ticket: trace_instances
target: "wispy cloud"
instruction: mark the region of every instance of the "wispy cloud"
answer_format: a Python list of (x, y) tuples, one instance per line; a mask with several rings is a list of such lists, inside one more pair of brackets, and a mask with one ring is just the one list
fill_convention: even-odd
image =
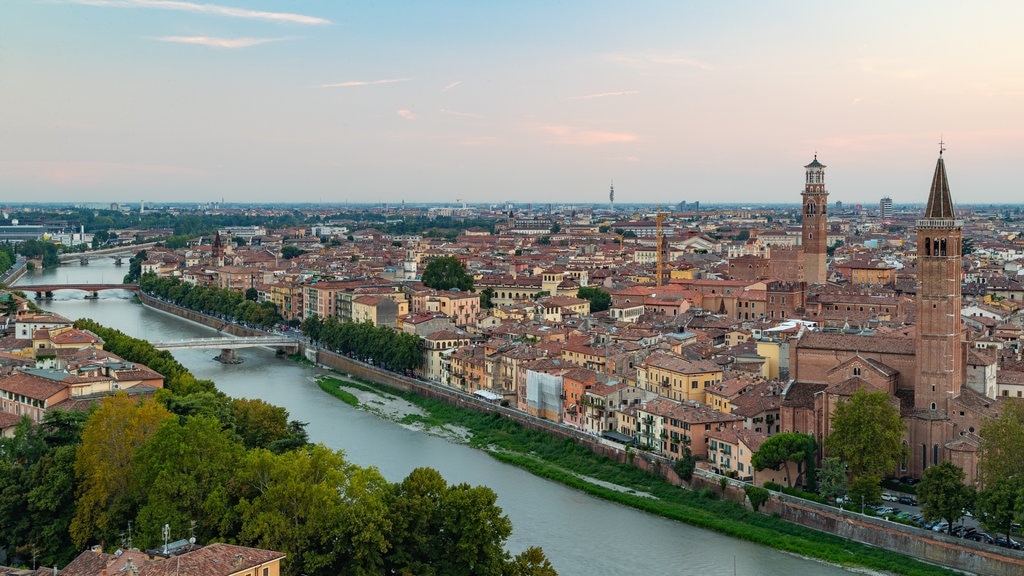
[(318, 86), (324, 88), (349, 87), (370, 86), (388, 84), (409, 81), (409, 78), (398, 78), (396, 79), (387, 79), (368, 81), (351, 81), (322, 84)]
[(552, 142), (567, 145), (579, 145), (586, 146), (606, 144), (632, 142), (638, 140), (638, 136), (634, 134), (615, 132), (589, 130), (563, 125), (545, 125), (540, 128), (552, 138)]
[(635, 90), (623, 90), (619, 91), (605, 92), (572, 97), (568, 99), (575, 100), (592, 99), (610, 97), (632, 95), (639, 94), (639, 91)]
[(464, 82), (462, 81), (455, 81), (445, 86), (442, 90), (442, 92), (447, 92), (462, 84)]
[(461, 112), (452, 110), (445, 108), (443, 108), (439, 111), (443, 114), (460, 117), (479, 119), (484, 117), (480, 114), (467, 112)]
[(407, 120), (412, 120), (416, 118), (416, 114), (411, 111), (407, 109), (401, 109), (396, 112), (398, 116), (399, 116)]
[(286, 40), (289, 38), (220, 38), (200, 36), (168, 36), (164, 37), (157, 37), (156, 40), (163, 42), (190, 44), (229, 49), (249, 47), (272, 42)]
[(175, 0), (64, 0), (69, 3), (89, 6), (123, 8), (141, 8), (180, 11), (229, 17), (309, 25), (327, 25), (332, 23), (329, 19), (292, 13), (263, 11), (210, 4), (204, 4)]
[(696, 68), (701, 70), (710, 71), (716, 69), (709, 64), (685, 56), (666, 54), (658, 54), (648, 53), (646, 54), (614, 54), (610, 56), (611, 61), (626, 65), (637, 67), (666, 66), (679, 66)]

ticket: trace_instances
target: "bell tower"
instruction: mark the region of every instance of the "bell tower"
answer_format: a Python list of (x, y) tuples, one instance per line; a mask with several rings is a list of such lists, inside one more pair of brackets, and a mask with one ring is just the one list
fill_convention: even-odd
[(804, 258), (804, 280), (810, 284), (824, 284), (827, 279), (827, 204), (828, 194), (824, 182), (824, 165), (819, 162), (815, 153), (813, 161), (805, 167), (805, 189), (802, 193), (802, 242)]
[(964, 379), (964, 369), (962, 345), (963, 333), (961, 318), (962, 220), (956, 218), (940, 146), (940, 153), (935, 170), (924, 217), (916, 221), (918, 274), (917, 295), (916, 369), (915, 409), (923, 411), (945, 410), (947, 400), (959, 395)]

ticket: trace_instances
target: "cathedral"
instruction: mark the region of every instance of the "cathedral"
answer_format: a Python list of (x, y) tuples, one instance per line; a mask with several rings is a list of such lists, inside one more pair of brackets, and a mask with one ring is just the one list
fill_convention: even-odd
[[(917, 243), (916, 324), (896, 332), (867, 335), (841, 333), (807, 332), (790, 347), (790, 381), (785, 390), (780, 416), (781, 430), (813, 434), (820, 446), (830, 431), (830, 420), (836, 404), (863, 388), (868, 392), (883, 391), (890, 395), (893, 406), (898, 408), (906, 425), (904, 442), (907, 456), (893, 475), (919, 477), (925, 468), (947, 460), (964, 469), (966, 482), (973, 483), (977, 477), (978, 431), (984, 418), (999, 416), (999, 403), (985, 395), (984, 373), (995, 371), (995, 366), (973, 357), (961, 318), (962, 221), (955, 216), (941, 147), (924, 214), (916, 223)], [(825, 282), (826, 211), (827, 193), (824, 188), (823, 167), (816, 159), (804, 168), (807, 172), (803, 204), (804, 267), (808, 284)]]

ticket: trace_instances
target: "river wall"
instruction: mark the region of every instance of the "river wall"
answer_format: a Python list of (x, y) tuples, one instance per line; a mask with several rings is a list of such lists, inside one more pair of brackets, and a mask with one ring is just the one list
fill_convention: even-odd
[[(1017, 576), (1024, 573), (1024, 552), (997, 547), (900, 524), (789, 496), (771, 491), (771, 497), (759, 508), (762, 513), (776, 515), (788, 521), (813, 529), (969, 573), (997, 576)], [(721, 476), (697, 469), (690, 482), (685, 482), (673, 471), (671, 461), (643, 451), (627, 452), (590, 434), (499, 405), (449, 387), (407, 377), (356, 361), (340, 354), (314, 348), (304, 350), (308, 360), (349, 375), (465, 408), (487, 412), (496, 412), (518, 421), (525, 427), (576, 441), (587, 447), (593, 452), (659, 475), (671, 482), (697, 490), (709, 488), (725, 498), (749, 505), (741, 482), (727, 479), (723, 491)], [(256, 336), (262, 332), (224, 323), (219, 319), (182, 308), (140, 293), (140, 300), (147, 305), (238, 336)]]

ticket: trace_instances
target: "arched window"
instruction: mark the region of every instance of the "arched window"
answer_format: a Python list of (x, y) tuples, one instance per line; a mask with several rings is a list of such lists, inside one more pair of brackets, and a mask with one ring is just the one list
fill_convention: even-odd
[(942, 256), (946, 256), (947, 254), (946, 239), (941, 239), (940, 244), (940, 255)]
[(931, 255), (931, 242), (930, 238), (926, 237), (924, 240), (925, 253), (926, 257)]
[(939, 458), (939, 448), (938, 444), (934, 444), (933, 447), (933, 452), (932, 463), (933, 465), (938, 464)]

